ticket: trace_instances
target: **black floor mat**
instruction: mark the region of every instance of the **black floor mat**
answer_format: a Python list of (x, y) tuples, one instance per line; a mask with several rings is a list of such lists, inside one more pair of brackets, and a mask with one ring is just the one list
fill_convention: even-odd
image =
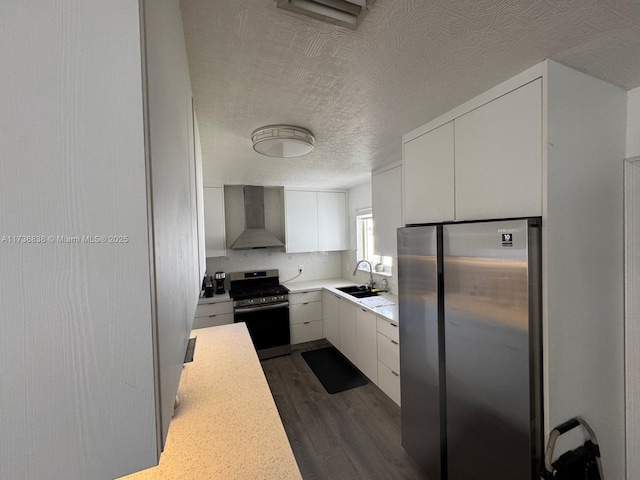
[(300, 353), (304, 359), (328, 393), (332, 394), (368, 384), (368, 380), (355, 366), (334, 347), (326, 347), (319, 349)]

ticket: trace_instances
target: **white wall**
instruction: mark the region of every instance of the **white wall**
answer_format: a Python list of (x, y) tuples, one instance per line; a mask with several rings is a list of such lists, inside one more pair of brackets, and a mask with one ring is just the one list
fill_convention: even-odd
[(367, 181), (350, 189), (347, 195), (347, 215), (349, 239), (349, 250), (342, 252), (342, 277), (349, 280), (353, 280), (354, 283), (361, 284), (367, 283), (369, 280), (368, 274), (361, 272), (357, 272), (355, 278), (352, 274), (356, 263), (357, 238), (356, 231), (356, 211), (362, 209), (371, 208), (372, 204), (371, 182)]
[(626, 158), (636, 157), (640, 156), (640, 87), (639, 87), (627, 92), (627, 121)]
[[(352, 275), (356, 262), (357, 239), (356, 232), (356, 211), (362, 209), (371, 208), (372, 204), (372, 197), (371, 180), (351, 188), (348, 192), (348, 212), (349, 250), (342, 253), (342, 277), (348, 280), (352, 280), (356, 284), (363, 284), (369, 282), (369, 276), (368, 272), (360, 271), (356, 272), (356, 276)], [(398, 275), (391, 277), (384, 277), (374, 272), (374, 280), (379, 287), (382, 278), (387, 278), (391, 292), (397, 293), (397, 280), (394, 282)], [(394, 258), (394, 271), (397, 271)]]
[(640, 445), (640, 358), (637, 347), (640, 341), (640, 239), (640, 87), (627, 92), (627, 128), (626, 157), (635, 161), (626, 163), (625, 170), (625, 273), (626, 306), (625, 311), (626, 333), (626, 366), (627, 418), (627, 479), (640, 478), (640, 460), (636, 454)]

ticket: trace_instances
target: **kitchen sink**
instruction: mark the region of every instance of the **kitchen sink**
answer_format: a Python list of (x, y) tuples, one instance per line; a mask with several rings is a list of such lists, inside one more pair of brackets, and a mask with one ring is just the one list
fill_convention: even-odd
[(379, 294), (376, 292), (372, 292), (368, 287), (363, 285), (364, 286), (354, 286), (340, 287), (336, 289), (350, 295), (356, 298), (363, 298), (375, 296)]

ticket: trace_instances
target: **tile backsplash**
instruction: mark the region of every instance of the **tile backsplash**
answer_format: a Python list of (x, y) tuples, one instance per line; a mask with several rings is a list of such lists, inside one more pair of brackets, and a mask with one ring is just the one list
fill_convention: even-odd
[[(306, 281), (329, 278), (338, 278), (343, 276), (341, 268), (342, 256), (340, 252), (287, 253), (274, 249), (260, 249), (256, 250), (227, 251), (227, 256), (207, 258), (207, 275), (212, 275), (217, 271), (222, 271), (226, 273), (271, 269), (278, 269), (281, 283), (297, 277), (292, 281)], [(298, 277), (298, 265), (303, 265), (303, 273)]]

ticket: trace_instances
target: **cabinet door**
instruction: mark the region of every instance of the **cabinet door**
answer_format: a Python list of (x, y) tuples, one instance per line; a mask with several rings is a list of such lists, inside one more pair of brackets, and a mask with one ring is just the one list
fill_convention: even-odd
[(290, 253), (318, 251), (318, 222), (317, 199), (317, 193), (310, 191), (285, 191), (286, 201), (286, 251)]
[(396, 229), (402, 226), (402, 167), (398, 166), (391, 169), (372, 175), (372, 207), (374, 236), (375, 240), (373, 252), (377, 255), (396, 257)]
[(226, 255), (225, 225), (224, 214), (224, 196), (222, 187), (203, 187), (204, 211), (205, 235), (206, 257), (217, 257)]
[(292, 345), (308, 342), (321, 339), (323, 334), (322, 321), (320, 320), (307, 322), (294, 324), (290, 326), (291, 342)]
[(308, 303), (294, 304), (290, 304), (289, 308), (290, 320), (290, 324), (296, 324), (319, 320), (322, 320), (322, 306), (321, 302), (306, 302)]
[(339, 251), (348, 249), (347, 221), (346, 208), (346, 194), (343, 192), (317, 192), (318, 210), (318, 249), (321, 251)]
[(378, 385), (381, 390), (393, 400), (396, 404), (401, 405), (401, 386), (400, 374), (398, 371), (390, 369), (388, 366), (381, 362), (378, 362)]
[(339, 334), (340, 342), (339, 349), (354, 365), (357, 361), (356, 332), (356, 306), (351, 302), (346, 300), (340, 299), (338, 307), (339, 321)]
[(325, 338), (333, 345), (340, 350), (339, 308), (340, 296), (325, 290), (323, 293), (323, 310), (324, 330)]
[(356, 311), (356, 337), (357, 341), (356, 352), (356, 366), (373, 382), (377, 384), (378, 381), (377, 376), (377, 344), (376, 315), (364, 308), (358, 307)]
[(454, 155), (454, 137), (453, 122), (450, 122), (404, 144), (404, 215), (406, 224), (422, 223), (455, 220)]
[(455, 120), (455, 176), (456, 220), (532, 216), (541, 216), (542, 122), (542, 102), (541, 79), (538, 79), (468, 113)]

